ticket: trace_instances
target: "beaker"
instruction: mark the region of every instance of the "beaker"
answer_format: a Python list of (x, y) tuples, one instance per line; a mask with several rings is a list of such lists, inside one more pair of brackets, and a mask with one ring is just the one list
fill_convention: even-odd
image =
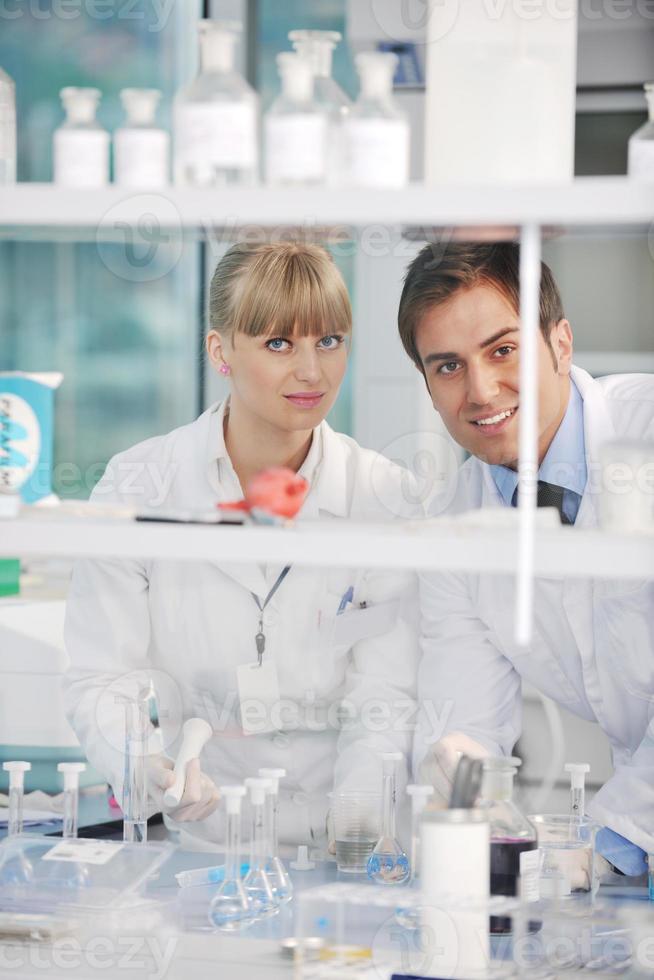
[(538, 814), (528, 816), (537, 831), (539, 849), (541, 854), (540, 867), (540, 895), (542, 900), (570, 900), (591, 904), (593, 895), (593, 875), (595, 840), (598, 824), (586, 816), (571, 818), (570, 814)]
[(333, 817), (337, 870), (349, 874), (365, 874), (368, 860), (379, 837), (381, 826), (380, 819), (381, 795), (377, 792), (350, 790), (334, 791), (330, 795), (332, 816)]

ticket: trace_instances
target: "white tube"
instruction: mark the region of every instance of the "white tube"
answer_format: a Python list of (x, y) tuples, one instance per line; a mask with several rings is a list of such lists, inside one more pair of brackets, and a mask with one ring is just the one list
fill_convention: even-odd
[(533, 623), (535, 516), (537, 496), (538, 452), (538, 407), (537, 332), (539, 328), (539, 305), (541, 246), (539, 225), (522, 225), (520, 244), (520, 315), (521, 325), (519, 419), (519, 528), (515, 623), (515, 639), (519, 646), (527, 646), (531, 640)]
[(169, 807), (174, 807), (179, 805), (184, 792), (186, 780), (186, 769), (189, 762), (194, 758), (198, 758), (205, 744), (213, 736), (213, 730), (210, 724), (202, 718), (191, 718), (184, 723), (182, 744), (176, 759), (174, 770), (175, 776), (175, 783), (164, 793), (164, 806)]
[(63, 825), (62, 837), (67, 838), (76, 838), (78, 827), (79, 783), (79, 775), (86, 770), (86, 765), (82, 763), (64, 763), (58, 763), (58, 771), (64, 774), (64, 792)]
[(14, 836), (23, 832), (23, 808), (24, 786), (24, 773), (31, 770), (31, 764), (23, 761), (9, 761), (3, 763), (3, 770), (9, 772), (9, 803), (8, 826), (8, 836)]
[(583, 817), (585, 810), (585, 775), (590, 772), (590, 765), (585, 763), (567, 763), (564, 767), (565, 772), (570, 774), (571, 787), (570, 790), (570, 811), (572, 816)]

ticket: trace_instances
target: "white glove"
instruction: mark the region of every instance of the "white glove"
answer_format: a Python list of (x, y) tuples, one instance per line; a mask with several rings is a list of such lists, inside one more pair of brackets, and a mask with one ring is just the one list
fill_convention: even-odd
[(434, 805), (438, 808), (446, 808), (449, 804), (454, 776), (460, 758), (464, 754), (472, 758), (483, 758), (491, 755), (486, 748), (463, 733), (457, 732), (452, 732), (430, 747), (419, 768), (418, 779), (420, 783), (428, 784), (434, 786), (435, 794), (430, 802), (430, 806)]
[(155, 811), (167, 814), (175, 821), (182, 822), (203, 820), (213, 812), (219, 804), (220, 796), (217, 788), (211, 779), (201, 771), (199, 759), (194, 759), (189, 762), (186, 769), (186, 781), (183, 795), (179, 804), (172, 808), (165, 806), (163, 801), (164, 793), (175, 781), (173, 760), (162, 754), (149, 757), (147, 765), (148, 792), (155, 805)]

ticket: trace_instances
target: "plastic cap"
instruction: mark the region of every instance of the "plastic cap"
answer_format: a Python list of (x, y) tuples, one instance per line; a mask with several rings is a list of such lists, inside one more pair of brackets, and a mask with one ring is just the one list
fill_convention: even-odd
[(356, 69), (360, 77), (362, 90), (369, 94), (388, 94), (392, 91), (393, 80), (399, 61), (398, 56), (390, 52), (362, 52), (355, 56)]
[(583, 787), (585, 774), (590, 773), (590, 765), (586, 763), (566, 763), (563, 770), (571, 775), (571, 783), (572, 787), (577, 788)]
[(277, 794), (279, 790), (279, 780), (285, 777), (287, 773), (286, 769), (282, 768), (264, 768), (259, 768), (258, 773), (259, 777), (269, 780), (271, 784), (270, 792)]
[(271, 786), (272, 780), (258, 777), (249, 777), (244, 781), (245, 785), (249, 791), (251, 804), (261, 804), (265, 801), (265, 796)]
[(86, 770), (86, 764), (82, 763), (68, 762), (62, 762), (57, 765), (58, 771), (64, 774), (64, 789), (70, 789), (77, 788), (79, 784), (79, 775)]
[(333, 51), (337, 43), (343, 38), (339, 32), (332, 31), (295, 30), (290, 32), (288, 36), (293, 45), (295, 51), (310, 58), (314, 74), (321, 77), (329, 77), (331, 73)]
[(226, 812), (229, 814), (236, 814), (240, 813), (241, 805), (241, 800), (246, 794), (246, 787), (241, 784), (239, 785), (227, 785), (219, 787), (219, 794), (225, 799)]
[(120, 99), (130, 121), (141, 123), (153, 122), (158, 104), (161, 98), (161, 90), (155, 89), (124, 88), (120, 93)]
[(298, 847), (296, 859), (290, 862), (290, 866), (293, 870), (300, 871), (307, 871), (315, 868), (315, 862), (309, 860), (308, 853), (308, 847), (305, 845), (299, 845)]
[(22, 761), (9, 761), (3, 763), (3, 770), (10, 772), (19, 772), (23, 773), (31, 770), (31, 763)]
[(102, 94), (98, 88), (92, 88), (66, 87), (60, 90), (60, 98), (68, 116), (69, 120), (90, 122), (94, 120), (98, 104)]

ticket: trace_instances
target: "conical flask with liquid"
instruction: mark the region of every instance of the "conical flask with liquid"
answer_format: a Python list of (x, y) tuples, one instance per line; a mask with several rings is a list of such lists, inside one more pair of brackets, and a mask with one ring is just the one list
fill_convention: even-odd
[(381, 884), (401, 884), (407, 881), (410, 875), (409, 861), (396, 835), (396, 766), (403, 758), (402, 753), (385, 753), (381, 755), (383, 771), (382, 798), (382, 830), (381, 835), (367, 863), (367, 875), (375, 882)]
[(270, 784), (266, 797), (266, 813), (267, 833), (270, 843), (266, 870), (275, 896), (279, 904), (285, 904), (291, 901), (293, 894), (293, 886), (288, 872), (278, 853), (278, 820), (279, 798), (279, 780), (286, 776), (286, 770), (281, 768), (260, 768), (259, 777), (269, 780)]

